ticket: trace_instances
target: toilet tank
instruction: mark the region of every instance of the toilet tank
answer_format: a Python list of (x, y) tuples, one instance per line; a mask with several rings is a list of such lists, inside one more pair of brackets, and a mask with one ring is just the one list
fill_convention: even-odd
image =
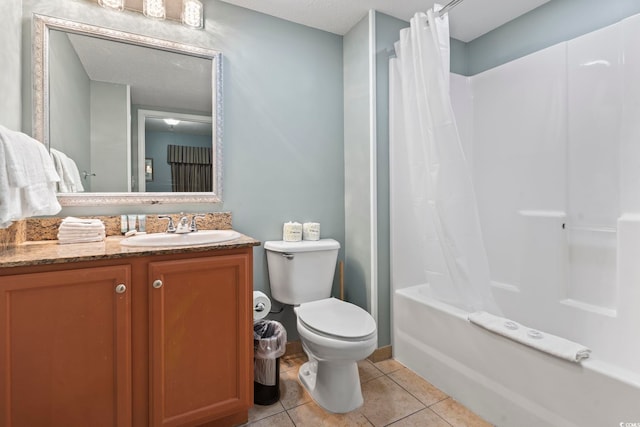
[(264, 245), (266, 251), (269, 276), (272, 297), (281, 303), (295, 305), (330, 297), (340, 243), (332, 239), (322, 239), (317, 241), (302, 241), (296, 242), (274, 241), (267, 241)]

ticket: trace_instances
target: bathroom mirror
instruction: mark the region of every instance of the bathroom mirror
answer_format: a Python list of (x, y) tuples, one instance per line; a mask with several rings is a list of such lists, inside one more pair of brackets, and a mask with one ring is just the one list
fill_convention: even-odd
[[(62, 153), (76, 165), (80, 183), (63, 187), (57, 196), (63, 206), (92, 206), (122, 204), (138, 204), (220, 202), (222, 193), (222, 112), (221, 53), (213, 50), (41, 15), (34, 15), (33, 49), (34, 99), (33, 135), (56, 153)], [(197, 176), (203, 185), (189, 186), (183, 184), (185, 174)], [(184, 133), (197, 133), (193, 143)], [(152, 146), (159, 139), (164, 145), (160, 148)], [(197, 166), (197, 170), (184, 172), (193, 164)], [(68, 188), (80, 190), (68, 193)]]

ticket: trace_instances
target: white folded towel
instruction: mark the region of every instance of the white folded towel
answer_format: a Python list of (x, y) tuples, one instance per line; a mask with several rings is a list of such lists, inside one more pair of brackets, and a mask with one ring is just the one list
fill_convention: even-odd
[(62, 225), (104, 225), (103, 223), (100, 219), (94, 218), (81, 218), (68, 216), (64, 218), (61, 224)]
[(59, 227), (57, 236), (59, 244), (102, 241), (105, 237), (105, 227), (102, 221), (98, 219), (88, 219), (72, 217), (66, 217)]
[(71, 217), (66, 217), (61, 223), (58, 230), (69, 230), (73, 231), (92, 230), (104, 230), (105, 228), (104, 224), (101, 220), (97, 219), (87, 219)]
[(61, 239), (57, 240), (59, 244), (83, 243), (95, 242), (99, 242), (104, 240), (104, 237), (87, 237), (85, 238)]
[(60, 180), (53, 163), (44, 145), (23, 133), (12, 131), (0, 125), (0, 228), (9, 227), (14, 220), (41, 215), (52, 215), (57, 213), (62, 209), (56, 198), (56, 183)]
[(469, 321), (492, 332), (557, 357), (573, 362), (578, 362), (590, 356), (591, 350), (584, 346), (566, 339), (532, 329), (505, 318), (493, 315), (483, 311), (468, 314)]
[(102, 230), (106, 229), (105, 228), (104, 225), (100, 224), (92, 225), (81, 225), (77, 224), (67, 225), (62, 224), (59, 228), (59, 230), (80, 231)]
[(92, 237), (105, 236), (105, 231), (103, 230), (76, 231), (58, 230), (60, 231), (57, 233), (58, 239), (65, 238), (73, 238)]

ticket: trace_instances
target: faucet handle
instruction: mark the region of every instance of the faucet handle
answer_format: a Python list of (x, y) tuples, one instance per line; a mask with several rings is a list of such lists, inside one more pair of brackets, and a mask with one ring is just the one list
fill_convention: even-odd
[(172, 217), (167, 215), (160, 215), (159, 214), (158, 219), (168, 219), (168, 226), (166, 232), (169, 233), (174, 233), (176, 230)]
[(191, 232), (195, 232), (198, 231), (197, 224), (197, 219), (200, 218), (205, 218), (206, 216), (207, 215), (200, 214), (196, 214), (192, 216), (192, 217), (190, 225), (190, 230)]

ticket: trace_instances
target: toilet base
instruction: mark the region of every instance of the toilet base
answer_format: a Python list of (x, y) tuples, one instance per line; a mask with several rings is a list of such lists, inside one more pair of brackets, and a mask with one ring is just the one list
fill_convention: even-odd
[(300, 367), (298, 376), (300, 381), (317, 404), (326, 410), (333, 413), (346, 413), (354, 410), (363, 405), (363, 400), (357, 364), (356, 362), (340, 361), (319, 361), (311, 359)]

